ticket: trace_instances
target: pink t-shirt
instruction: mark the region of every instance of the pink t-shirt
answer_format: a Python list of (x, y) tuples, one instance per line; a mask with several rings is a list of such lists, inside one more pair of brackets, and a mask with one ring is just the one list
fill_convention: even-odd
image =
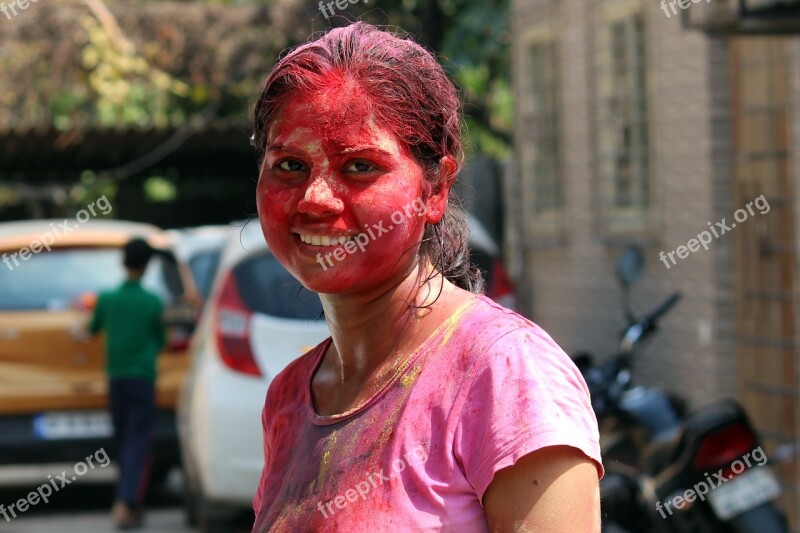
[(546, 446), (567, 445), (577, 448), (596, 462), (599, 476), (603, 475), (598, 439), (598, 429), (586, 385), (571, 360), (544, 331), (530, 321), (480, 295), (459, 310), (420, 345), (398, 372), (367, 403), (336, 416), (319, 416), (314, 412), (310, 392), (311, 379), (332, 339), (328, 339), (289, 365), (270, 385), (263, 412), (265, 465), (254, 502), (256, 521), (253, 531), (319, 532), (324, 531), (455, 531), (465, 533), (489, 531), (481, 500), (495, 473), (527, 454)]

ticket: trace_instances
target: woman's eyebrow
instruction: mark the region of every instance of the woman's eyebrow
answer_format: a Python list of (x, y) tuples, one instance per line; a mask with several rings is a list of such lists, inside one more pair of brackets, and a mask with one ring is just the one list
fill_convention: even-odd
[(362, 146), (353, 146), (345, 147), (336, 153), (336, 155), (345, 155), (360, 152), (376, 152), (390, 158), (393, 154), (383, 149), (377, 147), (373, 145), (364, 145)]
[[(385, 157), (393, 157), (392, 153), (384, 149), (371, 145), (356, 145), (343, 147), (333, 154), (337, 156), (346, 155), (362, 152), (370, 152), (377, 153)], [(303, 155), (303, 150), (280, 144), (269, 144), (266, 148), (267, 152), (283, 152), (298, 155)]]
[(267, 146), (267, 151), (270, 152), (280, 151), (299, 155), (303, 153), (301, 151), (285, 145), (277, 144), (271, 144)]

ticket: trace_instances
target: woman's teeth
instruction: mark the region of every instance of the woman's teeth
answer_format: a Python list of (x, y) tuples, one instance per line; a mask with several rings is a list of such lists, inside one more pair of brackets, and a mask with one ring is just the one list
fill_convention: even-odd
[(353, 236), (327, 236), (305, 235), (299, 234), (301, 241), (305, 243), (317, 246), (321, 246), (342, 245), (349, 241), (353, 240)]

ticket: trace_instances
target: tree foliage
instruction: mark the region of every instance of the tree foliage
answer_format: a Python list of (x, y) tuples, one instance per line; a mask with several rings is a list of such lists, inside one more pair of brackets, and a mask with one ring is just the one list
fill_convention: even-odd
[[(509, 37), (506, 0), (486, 0), (480, 4), (465, 0), (362, 0), (326, 20), (314, 0), (186, 0), (182, 1), (128, 0), (56, 0), (31, 5), (0, 32), (0, 131), (55, 127), (66, 135), (89, 128), (177, 129), (177, 137), (217, 123), (233, 123), (246, 128), (247, 114), (260, 80), (283, 51), (334, 25), (343, 25), (358, 19), (406, 32), (435, 53), (462, 92), (467, 150), (504, 158), (509, 153), (512, 123), (512, 101), (509, 70)], [(115, 177), (88, 168), (77, 182), (60, 188), (52, 185), (40, 187), (0, 181), (0, 207), (24, 203), (36, 204), (46, 197), (67, 210), (99, 192), (113, 197)], [(169, 182), (155, 168), (141, 183), (148, 199), (167, 202), (175, 196)]]
[(0, 66), (4, 75), (0, 80), (0, 128), (53, 125), (63, 130), (94, 125), (108, 127), (168, 127), (184, 124), (205, 109), (210, 111), (206, 120), (244, 120), (259, 79), (284, 49), (331, 25), (343, 25), (356, 18), (404, 30), (435, 52), (462, 90), (468, 135), (473, 150), (503, 157), (510, 146), (512, 112), (509, 67), (509, 35), (506, 13), (508, 0), (489, 0), (479, 3), (461, 0), (371, 0), (354, 4), (326, 20), (313, 0), (199, 0), (179, 2), (143, 1), (134, 3), (106, 0), (73, 0), (38, 5), (18, 17), (10, 31), (0, 36)]
[[(466, 117), (468, 146), (474, 151), (502, 158), (508, 155), (511, 143), (513, 104), (510, 80), (510, 34), (507, 20), (508, 0), (488, 0), (481, 2), (466, 0), (381, 0), (380, 10), (368, 11), (363, 15), (365, 20), (396, 25), (413, 34), (418, 41), (435, 52), (461, 90)], [(381, 10), (385, 11), (385, 21), (378, 16)]]

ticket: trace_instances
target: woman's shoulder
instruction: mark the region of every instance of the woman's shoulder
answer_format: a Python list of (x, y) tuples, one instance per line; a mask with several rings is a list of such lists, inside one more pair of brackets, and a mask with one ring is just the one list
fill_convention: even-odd
[(462, 334), (470, 337), (482, 347), (488, 344), (493, 344), (510, 334), (519, 335), (548, 336), (538, 325), (511, 309), (506, 308), (484, 295), (475, 295), (473, 304), (463, 320), (460, 330)]
[(572, 375), (571, 360), (546, 331), (532, 321), (482, 295), (477, 295), (471, 310), (463, 319), (457, 334), (453, 335), (454, 347), (460, 351), (461, 359), (474, 370), (491, 366), (501, 361), (505, 364), (511, 364), (512, 360), (525, 359), (527, 363), (556, 364), (564, 367)]
[(591, 404), (589, 392), (579, 371), (569, 357), (543, 329), (531, 321), (481, 296), (478, 308), (467, 317), (459, 334), (468, 341), (460, 343), (460, 350), (446, 359), (447, 369), (455, 375), (459, 370), (463, 379), (456, 380), (458, 388), (458, 428), (455, 433), (455, 450), (480, 498), (498, 470), (512, 465), (522, 456), (547, 446), (565, 445), (578, 448), (595, 461), (602, 475), (596, 420)]

